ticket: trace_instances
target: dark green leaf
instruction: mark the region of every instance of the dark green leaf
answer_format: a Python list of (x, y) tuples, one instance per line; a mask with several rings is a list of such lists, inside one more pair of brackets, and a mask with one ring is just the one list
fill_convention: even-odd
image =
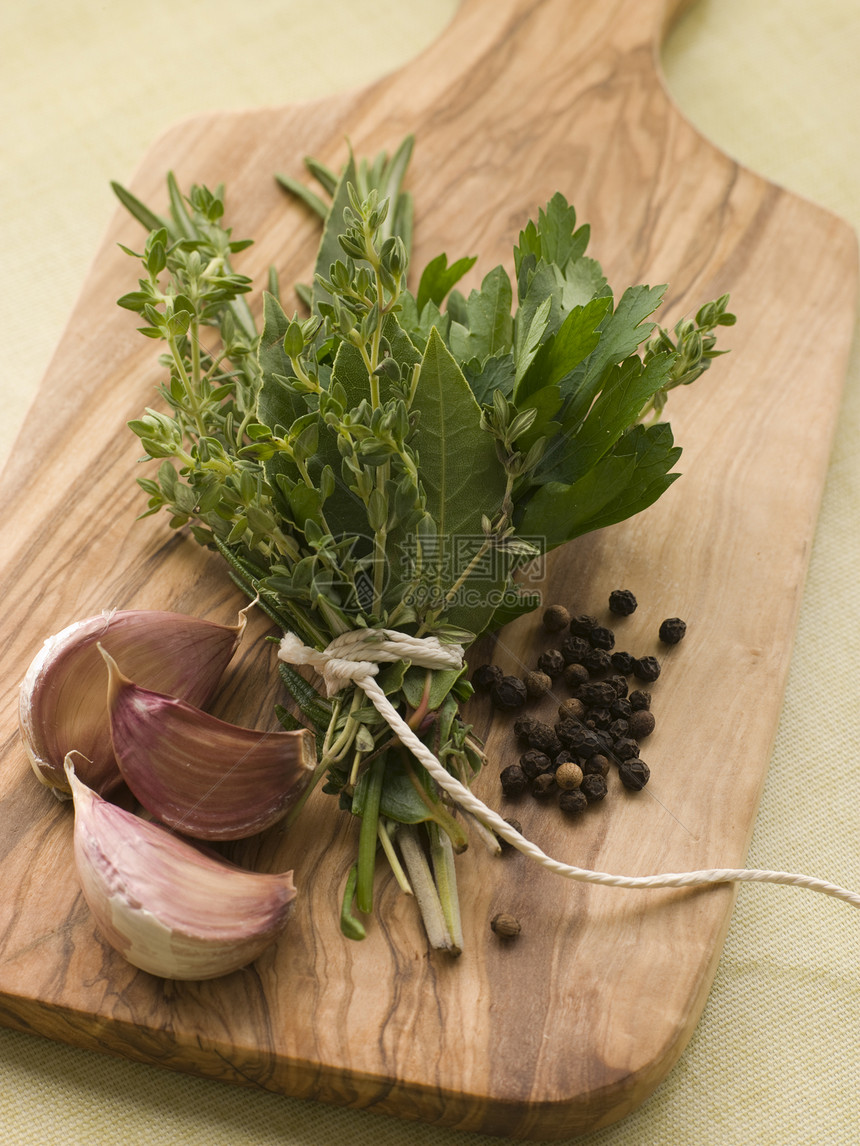
[(443, 253), (429, 262), (422, 273), (416, 298), (419, 313), (428, 302), (432, 302), (440, 308), (443, 300), (453, 287), (476, 262), (476, 257), (465, 257), (448, 266), (447, 255)]

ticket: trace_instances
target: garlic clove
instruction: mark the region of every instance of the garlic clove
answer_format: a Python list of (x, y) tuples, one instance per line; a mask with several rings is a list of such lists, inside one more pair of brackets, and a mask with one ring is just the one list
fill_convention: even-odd
[(91, 787), (105, 795), (115, 790), (122, 781), (112, 751), (104, 685), (104, 664), (98, 650), (98, 643), (120, 659), (144, 686), (180, 696), (199, 706), (211, 697), (244, 632), (246, 618), (242, 612), (237, 626), (225, 626), (191, 616), (163, 611), (141, 610), (116, 610), (78, 621), (46, 640), (26, 671), (19, 693), (19, 725), (24, 746), (36, 776), (62, 800), (70, 793), (63, 762), (68, 751), (78, 751), (89, 763), (80, 762), (81, 776)]
[(108, 702), (114, 751), (123, 778), (134, 796), (155, 818), (189, 837), (206, 840), (230, 840), (254, 836), (282, 818), (308, 785), (316, 767), (315, 737), (308, 730), (262, 732), (227, 723), (184, 701), (142, 687), (125, 677), (109, 653), (102, 651), (109, 670)]
[(296, 893), (291, 872), (276, 874), (251, 872), (204, 854), (163, 827), (143, 820), (103, 799), (76, 776), (71, 752), (65, 767), (75, 807), (74, 848), (76, 866), (84, 897), (102, 935), (129, 963), (153, 975), (175, 980), (204, 980), (227, 974), (255, 960), (284, 931)]

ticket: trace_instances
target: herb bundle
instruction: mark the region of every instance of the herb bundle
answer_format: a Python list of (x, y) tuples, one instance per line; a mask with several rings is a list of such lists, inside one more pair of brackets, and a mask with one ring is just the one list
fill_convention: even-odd
[[(259, 332), (245, 297), (253, 286), (231, 263), (247, 244), (223, 225), (224, 191), (193, 186), (186, 197), (168, 176), (169, 215), (162, 217), (115, 184), (120, 200), (149, 231), (140, 259), (144, 276), (118, 303), (143, 317), (142, 334), (166, 344), (162, 405), (131, 423), (149, 459), (160, 459), (157, 475), (140, 479), (151, 514), (167, 508), (173, 528), (187, 526), (198, 542), (223, 554), (234, 578), (294, 643), (319, 653), (362, 632), (371, 646), (389, 634), (431, 642), (443, 655), (425, 666), (407, 654), (390, 658), (375, 679), (391, 707), (453, 779), (466, 788), (485, 762), (482, 748), (458, 710), (471, 693), (459, 651), (540, 603), (539, 594), (521, 589), (521, 571), (533, 559), (589, 531), (618, 522), (650, 506), (678, 476), (672, 470), (679, 456), (669, 425), (659, 420), (669, 390), (699, 378), (717, 354), (715, 330), (734, 322), (724, 295), (669, 332), (650, 321), (666, 288), (634, 285), (616, 299), (597, 262), (585, 254), (590, 232), (560, 193), (521, 231), (513, 252), (514, 280), (498, 265), (466, 296), (455, 288), (476, 260), (439, 255), (408, 285), (413, 203), (402, 185), (413, 143), (408, 138), (393, 155), (357, 164), (351, 156), (339, 174), (308, 159), (325, 197), (281, 176), (282, 186), (318, 213), (324, 226), (312, 284), (296, 288), (305, 313), (286, 313), (274, 271), (263, 295)], [(480, 814), (457, 814), (449, 796), (353, 679), (344, 679), (322, 696), (287, 662), (279, 671), (303, 721), (318, 734), (318, 779), (360, 823), (357, 857), (345, 889), (340, 920), (345, 935), (363, 937), (378, 853), (383, 852), (403, 889), (415, 892), (431, 944), (457, 952), (462, 945), (453, 856), (467, 846), (467, 825), (486, 837)], [(282, 706), (278, 715), (288, 729), (299, 720)]]

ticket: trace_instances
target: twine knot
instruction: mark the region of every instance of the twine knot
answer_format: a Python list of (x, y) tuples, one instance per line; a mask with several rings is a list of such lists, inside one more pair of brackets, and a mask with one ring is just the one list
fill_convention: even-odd
[(463, 646), (451, 644), (447, 645), (432, 636), (418, 638), (394, 630), (365, 628), (350, 631), (335, 637), (325, 650), (320, 651), (307, 646), (293, 633), (286, 633), (279, 644), (279, 659), (294, 665), (308, 664), (322, 676), (326, 686), (327, 696), (331, 697), (350, 683), (359, 683), (377, 674), (379, 663), (392, 663), (403, 660), (428, 669), (458, 669), (463, 667)]

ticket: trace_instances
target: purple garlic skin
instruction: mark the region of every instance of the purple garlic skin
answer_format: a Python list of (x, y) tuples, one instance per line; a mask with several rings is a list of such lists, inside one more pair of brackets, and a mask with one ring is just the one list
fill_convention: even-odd
[(202, 853), (161, 826), (143, 820), (101, 798), (75, 776), (70, 753), (68, 773), (75, 809), (74, 846), (76, 867), (85, 899), (102, 935), (132, 966), (165, 979), (202, 980), (228, 974), (250, 963), (280, 937), (288, 921), (296, 893), (291, 872), (276, 874), (250, 872)]
[(62, 799), (69, 797), (70, 790), (64, 769), (64, 757), (71, 751), (77, 752), (77, 773), (91, 788), (105, 795), (115, 792), (122, 782), (112, 748), (106, 698), (104, 662), (99, 651), (99, 644), (122, 661), (143, 685), (184, 698), (194, 705), (203, 705), (211, 698), (246, 628), (244, 614), (236, 626), (226, 626), (178, 613), (146, 610), (116, 610), (78, 621), (46, 640), (26, 672), (19, 694), (19, 725), (23, 743), (36, 777)]
[(134, 796), (156, 819), (184, 835), (197, 839), (215, 841), (242, 839), (257, 834), (283, 818), (308, 785), (316, 769), (315, 737), (308, 730), (257, 731), (225, 722), (182, 700), (142, 687), (125, 677), (116, 662), (105, 654), (109, 670), (108, 703), (114, 752), (122, 776)]

